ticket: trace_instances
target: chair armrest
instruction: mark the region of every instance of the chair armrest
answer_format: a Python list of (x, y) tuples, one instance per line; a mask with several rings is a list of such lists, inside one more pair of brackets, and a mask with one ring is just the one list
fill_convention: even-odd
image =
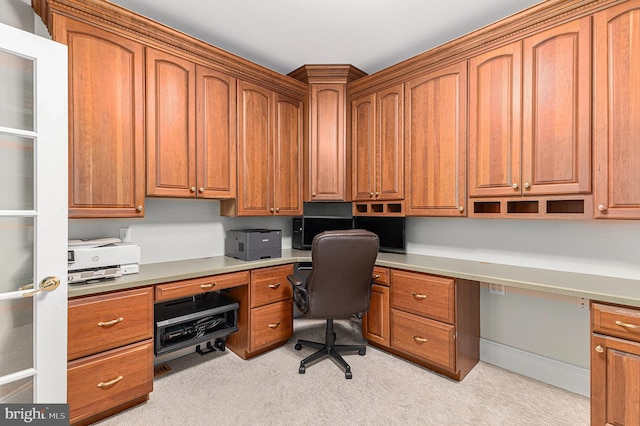
[(302, 280), (298, 277), (292, 274), (287, 276), (288, 281), (293, 285), (297, 287), (301, 286), (303, 284)]

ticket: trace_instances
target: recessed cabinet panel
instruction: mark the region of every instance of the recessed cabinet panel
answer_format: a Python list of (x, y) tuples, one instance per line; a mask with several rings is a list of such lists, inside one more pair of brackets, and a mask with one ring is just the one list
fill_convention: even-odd
[(352, 136), (353, 145), (352, 149), (353, 187), (353, 200), (359, 200), (366, 201), (374, 199), (375, 192), (376, 136), (374, 120), (375, 118), (375, 95), (373, 94), (352, 101)]
[(378, 142), (376, 148), (376, 200), (398, 200), (404, 197), (404, 169), (403, 164), (404, 160), (403, 125), (403, 85), (398, 85), (376, 94), (376, 115), (377, 121), (376, 138)]
[(302, 102), (276, 93), (276, 136), (273, 146), (274, 170), (274, 213), (282, 215), (302, 215), (302, 144), (303, 120), (302, 113), (303, 109)]

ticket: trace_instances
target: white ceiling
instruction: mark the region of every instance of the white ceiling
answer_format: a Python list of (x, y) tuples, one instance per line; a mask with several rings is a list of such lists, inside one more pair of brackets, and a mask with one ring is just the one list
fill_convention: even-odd
[(473, 31), (540, 2), (540, 0), (161, 0), (109, 0), (115, 3), (200, 39), (225, 50), (286, 75), (303, 64), (351, 64), (370, 74)]

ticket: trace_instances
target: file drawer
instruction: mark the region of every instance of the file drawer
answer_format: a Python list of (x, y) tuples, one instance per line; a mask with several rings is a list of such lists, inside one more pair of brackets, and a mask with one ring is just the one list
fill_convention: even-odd
[(392, 282), (390, 300), (391, 307), (399, 309), (419, 315), (423, 315), (433, 319), (446, 322), (453, 325), (455, 321), (455, 288), (453, 279), (397, 270), (391, 270)]
[(454, 326), (404, 312), (391, 309), (392, 347), (419, 357), (433, 363), (438, 364), (450, 370), (455, 370), (455, 330)]
[(251, 271), (251, 307), (256, 307), (265, 305), (271, 303), (292, 298), (292, 288), (287, 279), (287, 275), (293, 274), (293, 264), (256, 270)]
[(152, 287), (147, 287), (115, 293), (70, 300), (68, 310), (68, 361), (153, 337), (153, 291)]
[(71, 362), (68, 365), (68, 400), (70, 408), (70, 421), (75, 422), (99, 412), (149, 394), (153, 388), (153, 348), (152, 339)]
[(257, 308), (251, 310), (251, 350), (252, 352), (276, 343), (288, 340), (293, 334), (293, 322), (292, 299), (274, 303)]

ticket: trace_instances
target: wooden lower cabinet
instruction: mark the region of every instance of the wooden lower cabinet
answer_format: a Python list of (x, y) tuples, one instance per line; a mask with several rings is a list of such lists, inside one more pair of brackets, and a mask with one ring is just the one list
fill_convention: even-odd
[(69, 300), (68, 319), (68, 400), (70, 412), (70, 424), (88, 424), (146, 400), (153, 388), (153, 287), (146, 287), (130, 290), (74, 299)]
[(229, 291), (229, 296), (240, 303), (241, 308), (238, 313), (238, 331), (227, 337), (227, 347), (243, 359), (247, 359), (284, 344), (293, 334), (293, 307), (291, 287), (287, 279), (287, 275), (293, 274), (293, 264), (284, 265), (251, 270), (249, 288), (246, 286), (234, 288)]
[(640, 356), (640, 309), (614, 305), (607, 305), (599, 303), (591, 303), (591, 425), (636, 425), (640, 424)]
[(479, 282), (464, 280), (394, 269), (389, 269), (388, 293), (372, 287), (372, 301), (369, 312), (363, 318), (363, 335), (372, 345), (445, 375), (456, 380), (462, 380), (477, 363), (479, 359), (480, 307)]
[(386, 347), (390, 345), (389, 297), (389, 269), (375, 266), (373, 274), (369, 310), (363, 315), (362, 322), (362, 329), (363, 337), (370, 341)]

